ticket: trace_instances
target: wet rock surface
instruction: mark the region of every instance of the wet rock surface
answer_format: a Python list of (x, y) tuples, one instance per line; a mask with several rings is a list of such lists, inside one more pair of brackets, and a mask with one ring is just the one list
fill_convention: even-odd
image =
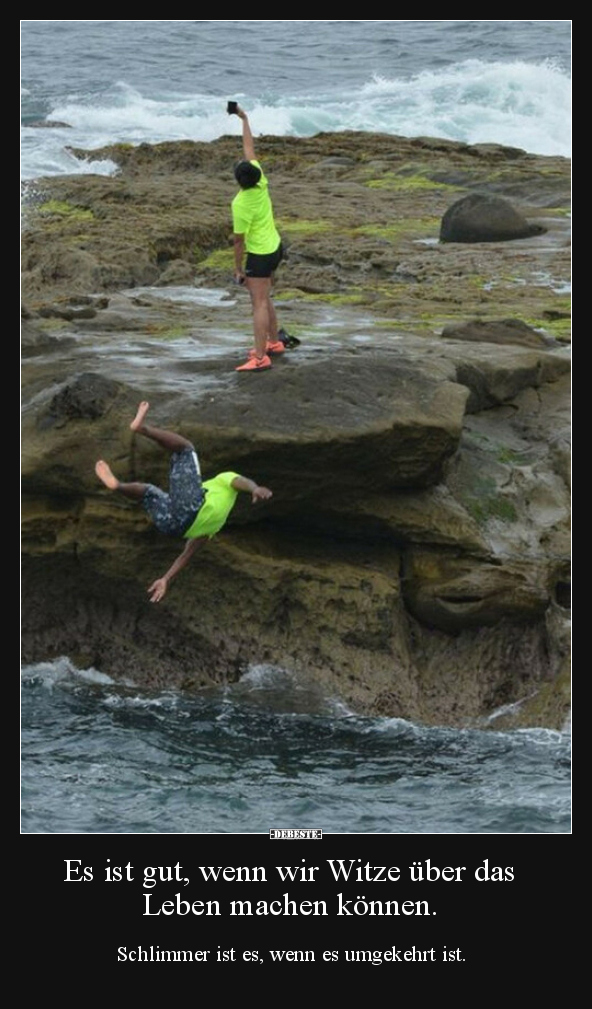
[[(120, 165), (114, 177), (79, 176), (38, 181), (26, 204), (22, 259), (22, 378), (23, 660), (63, 655), (146, 686), (197, 688), (237, 678), (249, 663), (267, 661), (313, 677), (355, 710), (447, 724), (480, 723), (502, 708), (504, 724), (563, 726), (569, 707), (570, 464), (569, 162), (489, 145), (467, 146), (433, 139), (343, 134), (301, 139), (260, 137), (256, 148), (267, 173), (288, 256), (278, 272), (274, 296), (281, 323), (301, 341), (260, 376), (234, 372), (251, 343), (248, 295), (233, 285), (229, 213), (237, 139), (204, 144), (120, 145), (100, 153)], [(195, 442), (205, 476), (231, 468), (273, 488), (273, 501), (255, 507), (240, 497), (227, 527), (175, 581), (161, 605), (149, 604), (146, 587), (169, 567), (183, 544), (157, 535), (142, 511), (105, 490), (94, 474), (94, 460), (105, 457), (119, 477), (167, 484), (169, 462), (157, 448), (128, 429), (140, 399), (150, 400), (152, 423), (176, 429)], [(497, 242), (439, 243), (440, 224), (449, 205), (474, 191), (508, 199), (533, 227), (530, 237)]]

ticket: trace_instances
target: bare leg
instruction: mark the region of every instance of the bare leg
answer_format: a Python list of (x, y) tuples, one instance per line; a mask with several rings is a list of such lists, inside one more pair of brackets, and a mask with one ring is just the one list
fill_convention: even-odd
[(278, 324), (275, 307), (271, 298), (271, 291), (268, 300), (269, 324), (269, 340), (273, 343), (277, 341), (278, 337)]
[(95, 470), (96, 474), (106, 487), (112, 491), (116, 491), (134, 500), (140, 500), (143, 496), (146, 489), (147, 485), (143, 483), (121, 483), (114, 475), (108, 464), (103, 460), (99, 460), (95, 465)]
[(135, 433), (141, 434), (146, 437), (156, 442), (170, 452), (176, 452), (185, 448), (189, 448), (193, 449), (193, 444), (187, 439), (176, 433), (154, 427), (144, 424), (144, 420), (149, 408), (149, 403), (146, 401), (142, 401), (139, 406), (135, 417), (130, 424), (130, 429)]
[[(252, 302), (254, 337), (255, 349), (257, 357), (265, 356), (268, 339), (277, 339), (277, 322), (275, 318), (275, 311), (271, 302), (271, 278), (251, 278), (247, 277), (246, 282)], [(272, 330), (275, 322), (275, 333)]]

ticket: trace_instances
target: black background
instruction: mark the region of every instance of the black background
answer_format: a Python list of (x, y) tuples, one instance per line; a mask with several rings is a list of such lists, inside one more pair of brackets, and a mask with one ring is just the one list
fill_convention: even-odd
[[(21, 835), (21, 900), (27, 913), (35, 916), (35, 969), (55, 974), (64, 960), (93, 970), (96, 994), (111, 976), (143, 987), (149, 978), (169, 983), (196, 981), (206, 971), (210, 981), (226, 984), (240, 976), (242, 982), (262, 978), (262, 966), (299, 985), (326, 978), (379, 980), (374, 964), (345, 962), (344, 950), (435, 949), (436, 962), (385, 962), (379, 968), (398, 981), (469, 987), (476, 981), (497, 985), (510, 969), (527, 983), (531, 996), (538, 983), (544, 995), (549, 980), (569, 970), (571, 942), (570, 909), (576, 870), (570, 835), (405, 835), (325, 834), (321, 840), (271, 840), (267, 834), (194, 835)], [(328, 916), (230, 916), (231, 900), (281, 900), (284, 893), (297, 902), (326, 900)], [(337, 893), (346, 899), (428, 901), (430, 915), (339, 916)], [(336, 882), (326, 861), (330, 859), (361, 860), (361, 864), (399, 866), (400, 882)], [(117, 961), (118, 947), (211, 950), (206, 963), (139, 963)], [(188, 902), (219, 900), (221, 916), (144, 915), (146, 891), (152, 893), (151, 910), (179, 894)], [(203, 883), (199, 866), (265, 866), (267, 882)], [(466, 865), (461, 882), (410, 882), (409, 865), (429, 859), (437, 867)], [(160, 883), (149, 891), (143, 887), (144, 866), (173, 866), (179, 863), (190, 884)], [(283, 883), (274, 866), (319, 865), (314, 882)], [(514, 881), (477, 882), (473, 873), (487, 858), (490, 867), (513, 868)], [(268, 950), (313, 950), (316, 962), (272, 963)], [(86, 865), (93, 868), (93, 881), (66, 882), (67, 860), (80, 860), (80, 877)], [(105, 866), (132, 866), (133, 882), (105, 882)], [(217, 948), (236, 950), (234, 962), (216, 962)], [(442, 948), (461, 950), (462, 962), (442, 960)], [(257, 950), (264, 963), (242, 961), (242, 951)], [(324, 950), (339, 952), (338, 961), (323, 961)]]

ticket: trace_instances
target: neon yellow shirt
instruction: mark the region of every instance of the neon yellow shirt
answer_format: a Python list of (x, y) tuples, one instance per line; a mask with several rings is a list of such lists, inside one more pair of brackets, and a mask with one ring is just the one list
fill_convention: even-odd
[(232, 201), (231, 205), (234, 233), (244, 235), (246, 251), (261, 255), (268, 255), (276, 251), (281, 241), (281, 237), (274, 223), (273, 210), (268, 188), (268, 181), (262, 170), (259, 162), (254, 160), (250, 162), (261, 170), (261, 178), (255, 187), (239, 191)]
[(204, 537), (212, 538), (224, 525), (235, 503), (238, 493), (232, 486), (232, 481), (239, 475), (234, 472), (223, 472), (211, 479), (203, 482), (203, 487), (206, 492), (205, 501), (199, 510), (193, 523), (183, 536), (189, 539)]

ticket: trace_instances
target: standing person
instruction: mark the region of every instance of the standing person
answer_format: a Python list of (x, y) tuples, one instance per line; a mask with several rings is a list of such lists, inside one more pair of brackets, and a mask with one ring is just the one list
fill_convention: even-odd
[(254, 143), (247, 114), (235, 103), (228, 103), (229, 114), (236, 114), (242, 122), (243, 158), (236, 166), (234, 173), (240, 189), (231, 202), (236, 282), (246, 284), (252, 302), (254, 338), (254, 349), (250, 351), (247, 362), (235, 370), (240, 371), (261, 371), (271, 368), (270, 355), (284, 353), (289, 336), (282, 330), (278, 331), (278, 323), (271, 295), (273, 275), (283, 256), (281, 237), (276, 227), (268, 187), (268, 181), (255, 154)]
[(147, 425), (144, 421), (149, 408), (149, 402), (143, 401), (130, 425), (131, 430), (156, 442), (171, 454), (170, 465), (169, 494), (152, 484), (135, 482), (123, 483), (115, 477), (107, 462), (100, 460), (95, 464), (95, 473), (106, 487), (142, 504), (159, 531), (166, 535), (183, 537), (189, 541), (168, 571), (149, 586), (150, 602), (157, 603), (164, 597), (170, 582), (189, 561), (195, 552), (217, 533), (225, 523), (235, 503), (239, 491), (250, 492), (253, 504), (272, 497), (272, 491), (234, 472), (223, 472), (211, 479), (202, 482), (198, 458), (192, 443), (179, 434)]

